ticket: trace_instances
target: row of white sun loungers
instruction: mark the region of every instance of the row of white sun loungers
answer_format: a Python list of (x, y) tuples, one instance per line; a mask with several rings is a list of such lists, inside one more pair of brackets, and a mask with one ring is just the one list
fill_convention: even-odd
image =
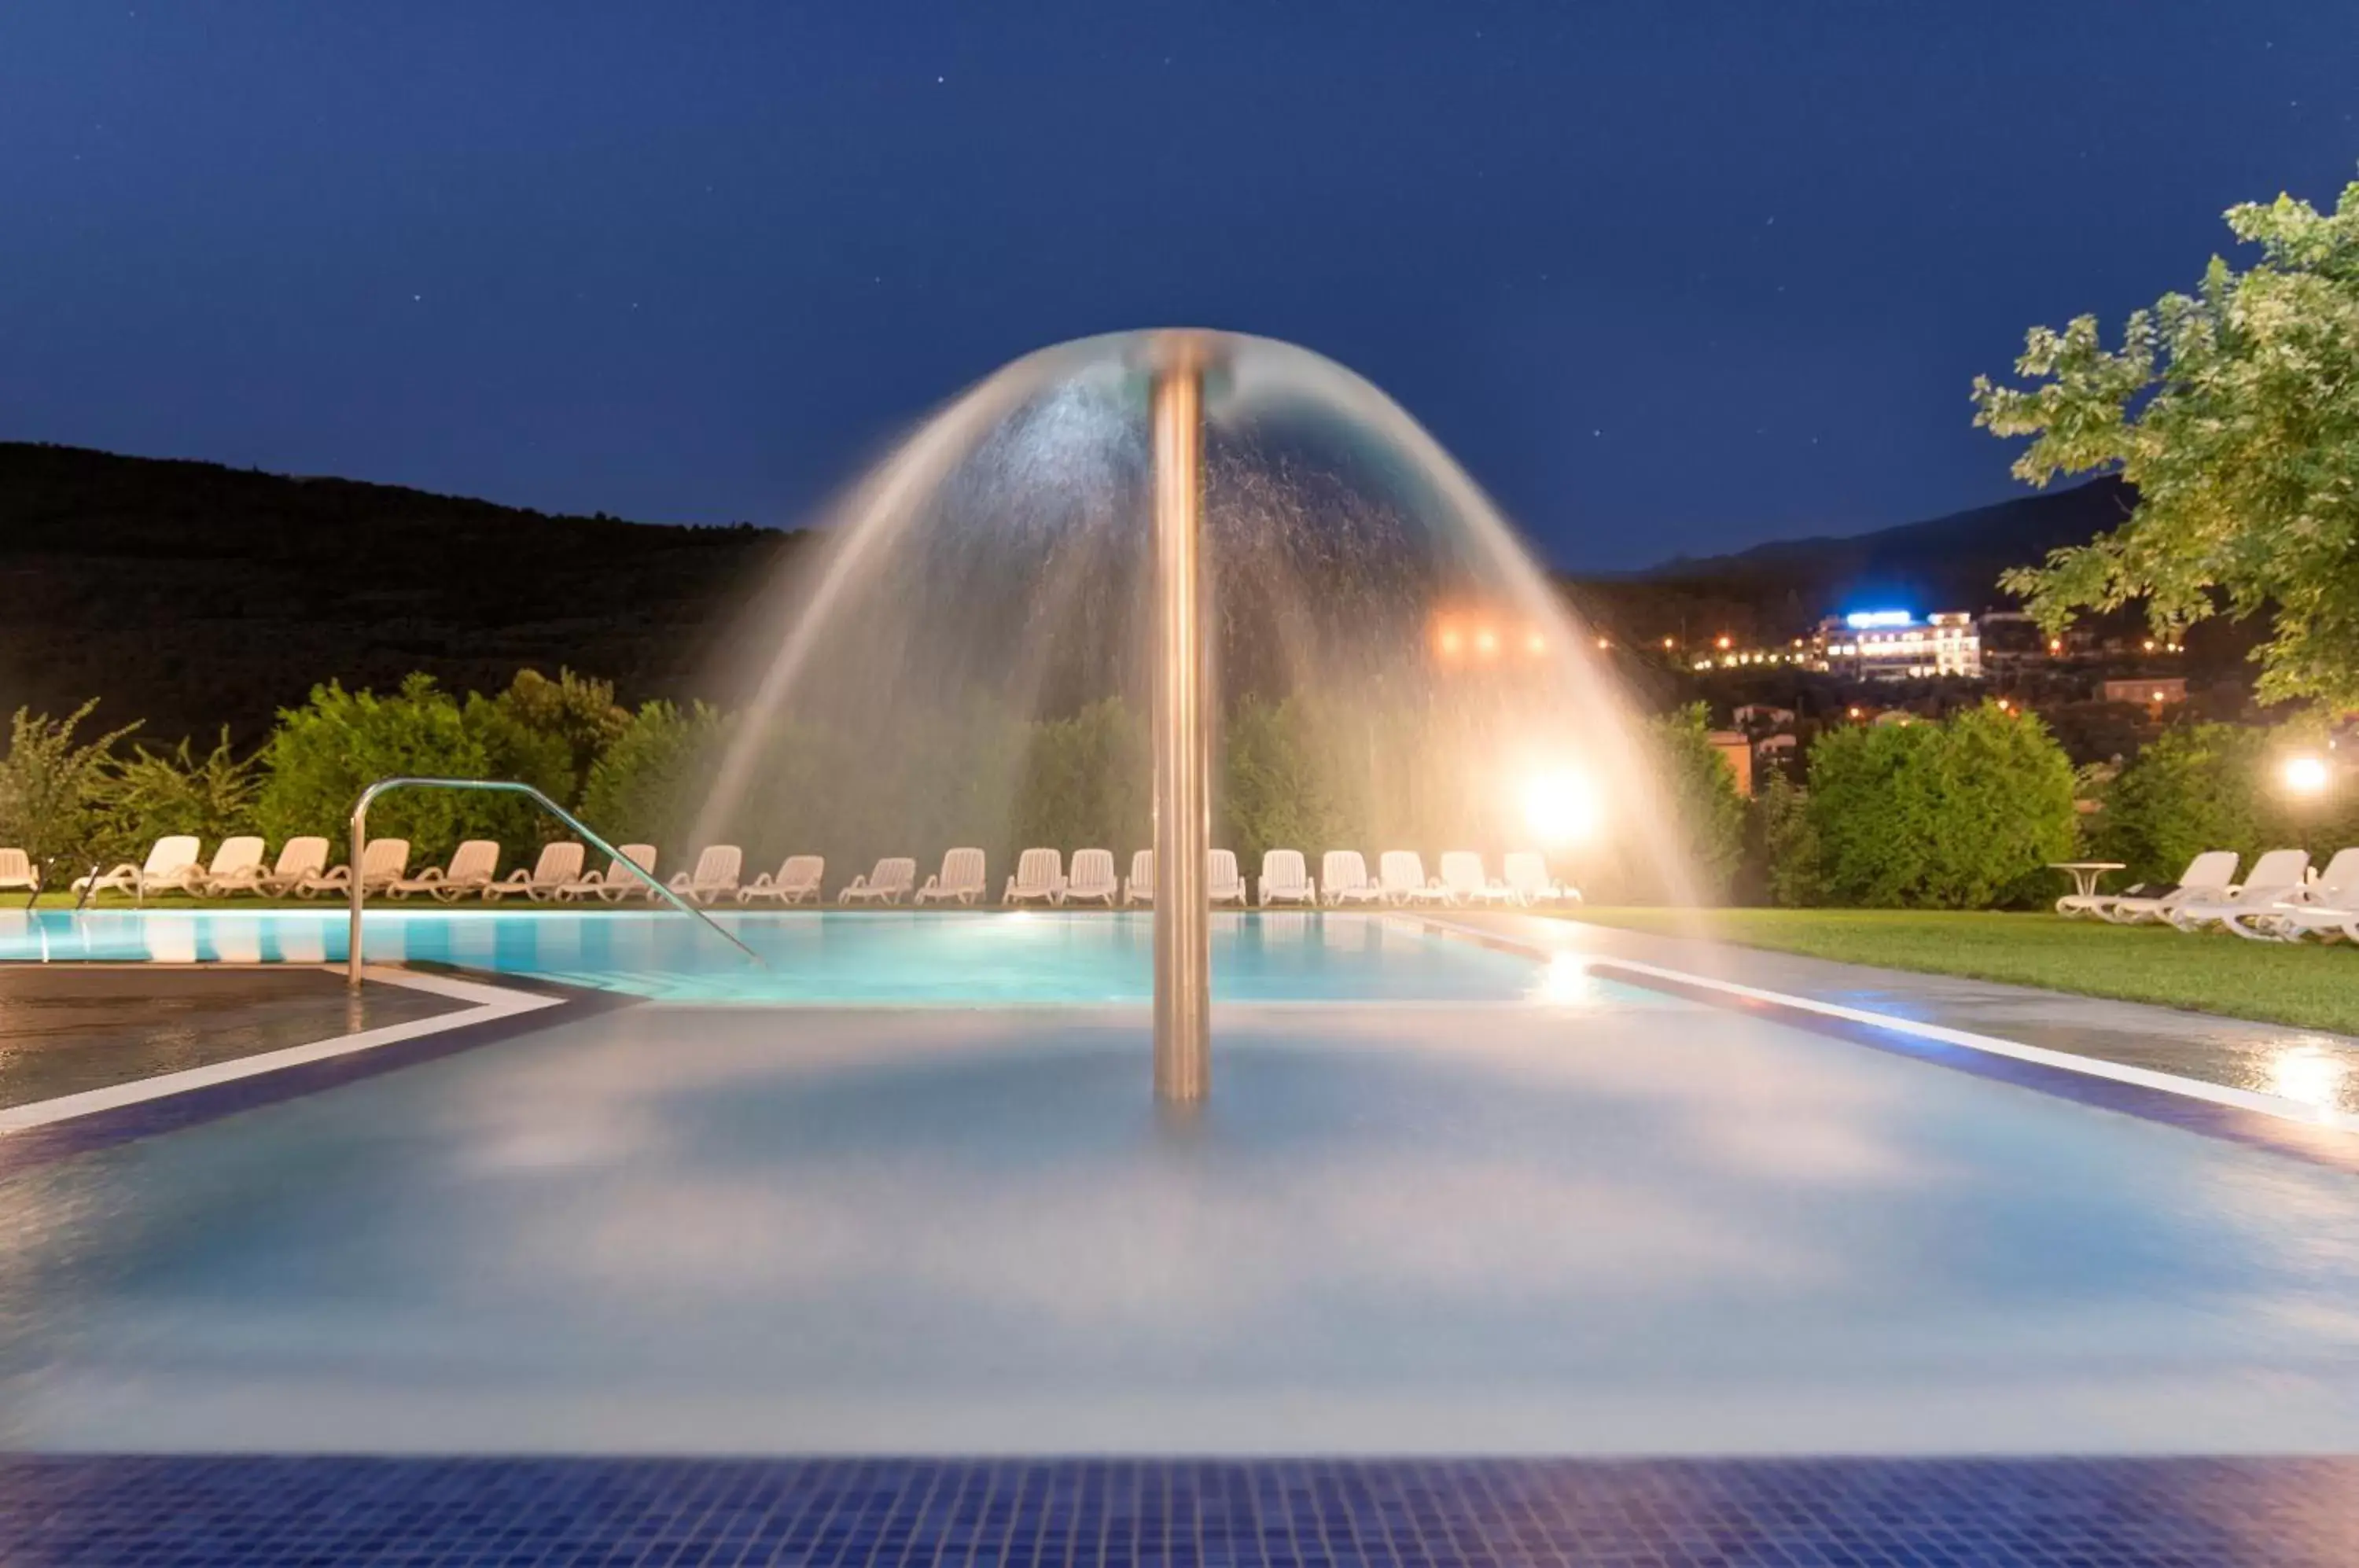
[[(1373, 881), (1358, 851), (1328, 851), (1314, 879), (1300, 851), (1276, 848), (1264, 855), (1258, 888), (1259, 905), (1530, 905), (1579, 899), (1579, 892), (1554, 882), (1538, 854), (1509, 853), (1503, 879), (1490, 878), (1479, 855), (1461, 850), (1442, 855), (1440, 876), (1429, 878), (1417, 851), (1386, 851)], [(603, 870), (583, 871), (584, 846), (571, 841), (546, 845), (532, 867), (497, 876), (500, 847), (491, 840), (462, 842), (447, 865), (411, 872), (408, 840), (377, 837), (364, 848), (358, 880), (365, 893), (440, 899), (527, 898), (539, 902), (654, 897), (655, 846), (630, 844)], [(299, 897), (346, 896), (353, 884), (352, 866), (328, 864), (329, 840), (317, 836), (292, 837), (268, 864), (260, 836), (224, 839), (208, 863), (195, 836), (159, 838), (146, 860), (74, 880), (71, 892)], [(1025, 850), (1001, 894), (1004, 905), (1152, 904), (1155, 893), (1153, 852), (1138, 851), (1123, 878), (1109, 850), (1076, 851), (1069, 869), (1053, 847)], [(694, 902), (811, 904), (823, 899), (824, 858), (798, 854), (746, 884), (738, 845), (704, 848), (692, 870), (674, 875), (666, 887)], [(838, 892), (843, 904), (980, 903), (987, 895), (986, 857), (980, 848), (948, 851), (939, 871), (919, 885), (914, 858), (887, 856)], [(1234, 852), (1213, 849), (1207, 861), (1208, 891), (1212, 903), (1244, 906), (1248, 893)], [(0, 850), (0, 887), (38, 888), (38, 877), (21, 850)]]
[(2069, 895), (2056, 906), (2065, 916), (2093, 916), (2121, 924), (2168, 923), (2189, 933), (2219, 928), (2253, 940), (2295, 942), (2312, 935), (2359, 942), (2359, 846), (2338, 850), (2322, 871), (2313, 874), (2308, 852), (2297, 849), (2271, 850), (2259, 856), (2243, 881), (2236, 881), (2239, 856), (2233, 851), (2207, 851), (2194, 856), (2178, 882), (2161, 887), (2135, 887), (2117, 894)]
[[(1315, 880), (1299, 851), (1278, 849), (1265, 854), (1256, 900), (1261, 907), (1363, 904), (1517, 905), (1579, 900), (1579, 893), (1554, 881), (1537, 854), (1516, 853), (1506, 856), (1504, 879), (1492, 879), (1474, 852), (1451, 852), (1441, 856), (1441, 876), (1429, 878), (1416, 851), (1386, 852), (1374, 880), (1357, 851), (1327, 851)], [(1053, 847), (1024, 850), (1000, 894), (1005, 906), (1145, 905), (1155, 899), (1154, 853), (1143, 849), (1132, 855), (1127, 877), (1118, 877), (1113, 853), (1096, 848), (1076, 851), (1069, 868)], [(838, 901), (848, 904), (978, 903), (989, 897), (985, 854), (976, 847), (948, 851), (940, 870), (919, 884), (914, 857), (886, 857), (839, 891)], [(698, 898), (773, 897), (785, 903), (821, 898), (822, 861), (817, 856), (791, 856), (777, 877), (742, 889), (735, 885), (736, 852), (731, 845), (707, 849), (695, 876), (678, 887)], [(1248, 902), (1247, 885), (1233, 851), (1212, 850), (1207, 860), (1207, 891), (1212, 904), (1243, 906)]]

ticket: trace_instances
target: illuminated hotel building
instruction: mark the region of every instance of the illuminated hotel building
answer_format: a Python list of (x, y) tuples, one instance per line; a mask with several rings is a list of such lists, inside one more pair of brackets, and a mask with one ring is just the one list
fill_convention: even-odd
[(1933, 613), (1921, 618), (1903, 610), (1870, 610), (1828, 618), (1821, 623), (1811, 642), (1818, 669), (1871, 679), (1894, 680), (1945, 676), (1979, 677), (1984, 670), (1977, 618), (1965, 612)]

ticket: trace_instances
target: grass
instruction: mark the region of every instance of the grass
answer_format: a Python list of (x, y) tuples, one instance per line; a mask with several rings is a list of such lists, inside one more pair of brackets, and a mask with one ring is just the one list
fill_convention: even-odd
[(2343, 947), (2253, 942), (2224, 934), (2190, 936), (2165, 926), (2125, 927), (2038, 913), (1734, 909), (1697, 913), (1643, 908), (1581, 909), (1573, 918), (1626, 929), (1678, 936), (1697, 930), (1734, 944), (1882, 967), (1993, 981), (2359, 1035), (2359, 953)]

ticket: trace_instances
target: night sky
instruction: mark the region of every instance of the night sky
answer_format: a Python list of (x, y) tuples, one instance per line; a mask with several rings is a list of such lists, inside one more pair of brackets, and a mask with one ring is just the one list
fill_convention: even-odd
[(2006, 496), (2008, 449), (1969, 426), (1971, 376), (2006, 368), (2030, 322), (2124, 310), (2196, 279), (2231, 202), (2289, 191), (2326, 205), (2359, 164), (2359, 4), (2321, 3), (1559, 4), (815, 4), (14, 0), (0, 7), (0, 435), (394, 482), (538, 506), (669, 521), (796, 523), (925, 409), (1006, 359), (1046, 342), (1124, 327), (1186, 321), (1296, 339), (1369, 375), (1433, 429), (1560, 565), (1613, 568), (1799, 533), (1876, 528)]

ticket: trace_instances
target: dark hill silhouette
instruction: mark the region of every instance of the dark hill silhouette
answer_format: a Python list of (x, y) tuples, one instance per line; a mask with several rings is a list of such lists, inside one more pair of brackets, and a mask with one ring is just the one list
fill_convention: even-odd
[(61, 446), (0, 442), (0, 714), (21, 704), (60, 713), (95, 695), (109, 724), (144, 718), (147, 736), (168, 740), (228, 724), (242, 740), (259, 738), (279, 707), (300, 702), (316, 681), (388, 688), (408, 670), (426, 670), (454, 689), (498, 690), (521, 668), (565, 665), (614, 679), (625, 699), (685, 695), (712, 640), (798, 536), (750, 527), (682, 528), (555, 515), (386, 485), (280, 476), (194, 462), (147, 460)]
[[(729, 696), (697, 684), (715, 646), (800, 536), (749, 527), (687, 528), (548, 514), (386, 485), (282, 476), (201, 463), (142, 459), (61, 446), (0, 442), (0, 716), (20, 704), (60, 713), (96, 695), (108, 724), (142, 719), (149, 739), (207, 738), (223, 724), (249, 743), (321, 680), (387, 689), (411, 670), (429, 670), (452, 689), (498, 690), (521, 668), (565, 666), (615, 681), (621, 698)], [(2127, 491), (2105, 481), (1851, 538), (1791, 540), (1568, 585), (1600, 624), (1634, 637), (1719, 632), (1780, 637), (1824, 613), (1875, 600), (1923, 608), (1979, 608), (1998, 602), (1997, 572), (2115, 525), (2127, 514)]]

